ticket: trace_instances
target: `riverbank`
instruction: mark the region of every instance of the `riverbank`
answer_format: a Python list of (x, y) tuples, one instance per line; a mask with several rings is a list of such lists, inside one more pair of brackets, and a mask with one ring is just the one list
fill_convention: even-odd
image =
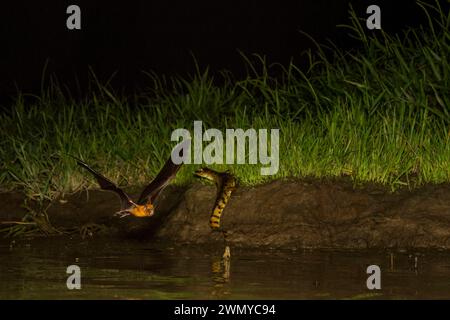
[[(427, 248), (450, 249), (450, 184), (428, 185), (411, 191), (404, 189), (392, 193), (383, 186), (369, 185), (354, 187), (349, 180), (317, 180), (279, 180), (255, 187), (241, 187), (233, 195), (222, 218), (222, 226), (229, 231), (230, 244), (237, 247), (311, 248), (358, 249), (375, 248)], [(206, 244), (223, 242), (220, 234), (211, 233), (208, 222), (215, 195), (215, 186), (196, 183), (186, 188), (169, 187), (163, 194), (155, 217), (144, 219), (131, 217), (121, 218), (113, 217), (119, 203), (114, 194), (100, 191), (80, 192), (52, 202), (48, 207), (47, 212), (51, 225), (58, 230), (84, 230), (83, 226), (88, 227), (85, 236), (92, 237), (103, 235), (141, 239), (146, 241), (159, 240), (182, 243)], [(19, 219), (24, 212), (20, 207), (22, 201), (20, 194), (4, 193), (0, 195), (0, 202), (4, 204), (0, 210), (1, 221)], [(75, 238), (82, 235), (74, 233)]]

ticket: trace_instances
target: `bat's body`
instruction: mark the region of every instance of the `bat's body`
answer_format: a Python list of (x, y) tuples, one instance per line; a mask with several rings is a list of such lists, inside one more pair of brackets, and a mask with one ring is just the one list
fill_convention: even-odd
[(114, 183), (88, 166), (87, 164), (76, 158), (78, 164), (90, 172), (96, 179), (99, 184), (101, 189), (111, 191), (115, 193), (119, 196), (121, 203), (121, 210), (115, 214), (121, 217), (131, 215), (138, 217), (149, 217), (154, 214), (155, 202), (160, 193), (176, 175), (182, 164), (174, 164), (171, 158), (169, 158), (161, 170), (152, 182), (144, 189), (137, 202), (133, 202), (127, 193), (126, 193)]

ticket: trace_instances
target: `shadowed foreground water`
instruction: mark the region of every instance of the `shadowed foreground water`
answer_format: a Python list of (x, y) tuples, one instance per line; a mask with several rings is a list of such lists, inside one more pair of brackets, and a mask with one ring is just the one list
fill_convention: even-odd
[[(232, 248), (230, 265), (224, 265), (221, 259), (223, 247), (199, 247), (104, 239), (74, 240), (59, 238), (41, 240), (18, 240), (14, 243), (4, 242), (0, 245), (0, 299), (332, 299), (336, 298), (363, 299), (407, 299), (450, 298), (450, 254), (445, 252), (395, 252), (393, 256), (388, 252), (361, 251), (355, 252), (291, 251), (268, 249), (255, 250)], [(366, 267), (373, 264), (380, 266), (382, 273), (382, 289), (373, 291), (366, 289)], [(77, 264), (81, 269), (81, 290), (67, 290), (67, 266)], [(417, 268), (413, 267), (417, 255)]]

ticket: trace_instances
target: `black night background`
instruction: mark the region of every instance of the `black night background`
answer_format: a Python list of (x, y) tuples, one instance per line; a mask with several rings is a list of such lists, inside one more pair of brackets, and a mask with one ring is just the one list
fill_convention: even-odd
[(144, 89), (148, 84), (143, 71), (153, 71), (161, 75), (180, 75), (185, 77), (196, 72), (194, 56), (202, 70), (208, 66), (214, 74), (224, 70), (230, 71), (238, 77), (246, 77), (246, 66), (238, 51), (248, 54), (258, 53), (266, 56), (269, 63), (288, 63), (292, 59), (303, 65), (301, 52), (309, 48), (314, 49), (314, 43), (298, 31), (305, 31), (321, 44), (328, 38), (342, 48), (350, 48), (359, 45), (348, 36), (348, 31), (336, 25), (349, 23), (348, 9), (350, 3), (360, 17), (366, 16), (365, 10), (369, 4), (377, 4), (383, 7), (383, 30), (392, 33), (425, 22), (426, 18), (414, 1), (296, 1), (252, 1), (135, 1), (127, 2), (95, 1), (80, 1), (76, 3), (82, 8), (82, 29), (74, 31), (64, 27), (67, 18), (66, 9), (73, 2), (67, 1), (48, 1), (44, 2), (18, 1), (2, 5), (2, 67), (1, 88), (2, 98), (15, 96), (18, 90), (29, 93), (40, 93), (43, 68), (47, 64), (46, 75), (53, 74), (74, 94), (85, 94), (90, 66), (99, 79), (106, 81), (113, 75), (112, 83), (116, 89), (132, 93)]

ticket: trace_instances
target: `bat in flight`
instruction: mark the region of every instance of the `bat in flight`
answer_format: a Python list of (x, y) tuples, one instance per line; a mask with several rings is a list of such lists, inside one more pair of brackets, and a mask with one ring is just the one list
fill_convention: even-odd
[(144, 188), (137, 202), (133, 202), (127, 193), (126, 193), (114, 183), (102, 175), (91, 168), (85, 163), (79, 159), (76, 158), (77, 164), (89, 171), (96, 179), (101, 189), (111, 191), (115, 193), (119, 196), (121, 203), (121, 210), (114, 214), (122, 218), (129, 215), (132, 215), (136, 217), (151, 217), (154, 213), (155, 205), (155, 201), (161, 192), (176, 175), (182, 164), (174, 164), (171, 157), (166, 162), (161, 170), (151, 183)]

